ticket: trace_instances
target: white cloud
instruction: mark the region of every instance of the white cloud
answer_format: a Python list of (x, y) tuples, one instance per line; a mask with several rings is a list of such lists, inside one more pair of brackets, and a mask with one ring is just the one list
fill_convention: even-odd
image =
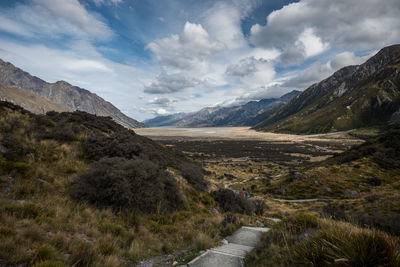
[(76, 0), (33, 0), (32, 3), (25, 5), (21, 4), (17, 5), (14, 9), (10, 9), (0, 12), (0, 30), (27, 37), (39, 38), (44, 37), (59, 37), (66, 35), (76, 38), (93, 38), (103, 40), (111, 38), (114, 34), (112, 30), (102, 20), (100, 16), (90, 13)]
[(156, 54), (158, 61), (163, 64), (177, 68), (186, 68), (195, 66), (203, 63), (214, 54), (221, 51), (226, 47), (221, 43), (210, 40), (208, 32), (199, 24), (193, 24), (186, 21), (183, 31), (180, 35), (172, 35), (166, 38), (156, 40), (148, 44), (147, 48)]
[(189, 88), (193, 88), (195, 85), (199, 84), (199, 81), (186, 75), (182, 73), (168, 74), (166, 72), (162, 72), (161, 74), (157, 76), (155, 80), (148, 84), (144, 85), (144, 92), (150, 94), (166, 94), (178, 92)]
[(311, 28), (306, 28), (299, 36), (297, 42), (302, 44), (304, 48), (305, 56), (309, 57), (317, 55), (321, 53), (327, 49), (328, 45), (327, 43), (323, 43), (319, 37), (314, 34), (314, 30)]
[(227, 48), (232, 49), (240, 48), (246, 46), (247, 44), (242, 32), (240, 24), (241, 20), (241, 10), (232, 5), (227, 4), (222, 2), (218, 2), (204, 14), (205, 18), (205, 25), (211, 36), (220, 42), (224, 44)]
[(148, 101), (149, 104), (157, 106), (167, 108), (165, 107), (169, 107), (174, 103), (179, 102), (175, 99), (172, 99), (164, 97), (157, 97)]
[(232, 76), (238, 76), (242, 82), (244, 84), (251, 88), (262, 86), (272, 81), (275, 75), (275, 71), (272, 65), (268, 60), (262, 59), (257, 59), (254, 57), (249, 57), (239, 61), (238, 63), (229, 65), (226, 70), (226, 74)]
[[(300, 64), (304, 58), (324, 52), (328, 47), (343, 50), (374, 50), (395, 42), (400, 39), (400, 15), (400, 0), (387, 0), (383, 2), (378, 0), (333, 1), (329, 0), (303, 0), (299, 2), (290, 4), (269, 14), (266, 20), (267, 24), (263, 26), (257, 24), (252, 26), (250, 39), (254, 45), (268, 48), (275, 47), (283, 50), (282, 61), (287, 64)], [(290, 56), (294, 56), (291, 63)]]

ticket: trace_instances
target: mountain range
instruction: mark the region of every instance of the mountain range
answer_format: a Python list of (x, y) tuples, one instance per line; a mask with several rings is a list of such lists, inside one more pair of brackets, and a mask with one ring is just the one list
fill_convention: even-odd
[(341, 69), (322, 81), (311, 86), (264, 120), (258, 123), (254, 128), (258, 130), (266, 131), (300, 133), (317, 133), (348, 130), (356, 128), (380, 125), (399, 120), (400, 110), (400, 45), (393, 45), (384, 48), (364, 63), (360, 65), (348, 66)]
[(228, 107), (206, 107), (197, 112), (187, 113), (180, 113), (163, 116), (159, 116), (145, 121), (143, 123), (151, 127), (171, 126), (188, 127), (203, 127), (238, 126), (253, 126), (274, 112), (280, 107), (289, 101), (300, 93), (300, 91), (293, 91), (278, 98), (263, 99), (258, 101), (251, 101), (243, 105)]
[[(12, 64), (4, 61), (0, 59), (0, 84), (4, 85), (3, 95), (3, 99), (13, 102), (24, 107), (33, 112), (40, 113), (49, 109), (59, 111), (72, 111), (76, 110), (83, 111), (100, 116), (109, 116), (122, 125), (131, 128), (145, 127), (145, 125), (125, 115), (117, 108), (113, 105), (97, 95), (87, 90), (70, 84), (64, 81), (58, 81), (54, 83), (49, 83), (22, 70), (16, 67)], [(6, 86), (14, 88), (18, 88), (32, 93), (41, 97), (39, 102), (43, 104), (43, 98), (50, 101), (43, 106), (32, 108), (34, 105), (24, 105), (22, 99), (22, 95), (28, 96), (22, 91), (16, 91), (6, 97), (4, 96)], [(30, 95), (32, 103), (34, 95)], [(7, 92), (13, 91), (8, 87)], [(18, 94), (19, 98), (12, 98)]]

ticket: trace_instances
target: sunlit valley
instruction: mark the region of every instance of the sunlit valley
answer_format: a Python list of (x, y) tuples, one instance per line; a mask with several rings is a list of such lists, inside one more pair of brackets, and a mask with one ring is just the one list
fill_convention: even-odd
[(141, 267), (162, 266), (234, 267), (239, 266), (400, 266), (400, 27), (400, 1), (383, 1), (245, 0), (198, 1), (68, 0), (6, 1), (0, 2), (0, 266), (137, 266)]

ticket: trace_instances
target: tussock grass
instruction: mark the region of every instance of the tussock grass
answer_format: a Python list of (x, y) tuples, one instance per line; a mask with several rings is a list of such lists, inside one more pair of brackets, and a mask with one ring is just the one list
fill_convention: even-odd
[(274, 226), (271, 231), (265, 234), (264, 239), (264, 246), (251, 253), (246, 259), (247, 266), (303, 266), (307, 265), (314, 266), (399, 266), (400, 262), (400, 254), (398, 250), (399, 243), (399, 239), (377, 230), (361, 228), (349, 223), (336, 221), (328, 219), (321, 219), (309, 214), (300, 214), (286, 219), (281, 223)]

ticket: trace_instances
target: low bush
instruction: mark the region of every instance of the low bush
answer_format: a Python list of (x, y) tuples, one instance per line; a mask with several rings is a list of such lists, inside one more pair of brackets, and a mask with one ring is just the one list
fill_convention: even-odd
[(104, 158), (97, 162), (93, 163), (90, 171), (78, 177), (71, 186), (71, 196), (75, 199), (87, 202), (100, 207), (110, 207), (115, 211), (123, 210), (124, 211), (145, 213), (166, 212), (174, 211), (183, 208), (184, 206), (178, 187), (174, 179), (165, 171), (150, 161), (136, 160), (128, 160), (124, 158)]
[(182, 162), (184, 163), (180, 164), (179, 169), (181, 172), (182, 177), (184, 178), (192, 185), (197, 189), (201, 190), (205, 190), (208, 186), (208, 182), (204, 179), (204, 175), (202, 167), (197, 164), (189, 162)]
[(254, 203), (251, 201), (239, 195), (228, 189), (220, 189), (217, 191), (212, 191), (211, 195), (217, 203), (218, 202), (222, 209), (226, 212), (242, 213), (243, 214), (252, 215), (254, 212)]

